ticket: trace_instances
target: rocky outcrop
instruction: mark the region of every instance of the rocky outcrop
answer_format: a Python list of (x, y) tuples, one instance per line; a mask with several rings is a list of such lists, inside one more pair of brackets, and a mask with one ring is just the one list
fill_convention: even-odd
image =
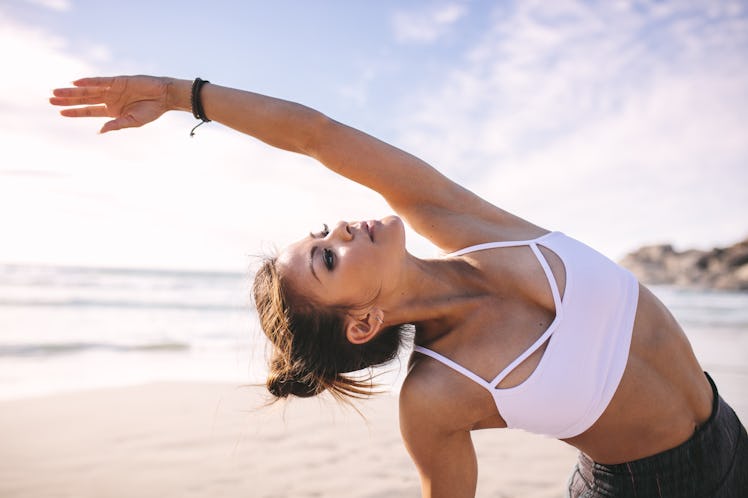
[(675, 285), (684, 287), (748, 291), (748, 238), (727, 248), (716, 248), (706, 251), (692, 249), (681, 252), (676, 251), (671, 245), (656, 245), (643, 247), (627, 255), (619, 263), (633, 272), (642, 283), (649, 284)]

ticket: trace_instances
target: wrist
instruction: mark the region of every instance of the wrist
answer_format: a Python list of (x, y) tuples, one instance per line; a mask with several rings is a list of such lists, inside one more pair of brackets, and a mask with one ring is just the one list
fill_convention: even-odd
[(192, 112), (191, 93), (192, 81), (172, 78), (165, 78), (166, 92), (166, 104), (167, 110), (177, 110), (181, 111)]

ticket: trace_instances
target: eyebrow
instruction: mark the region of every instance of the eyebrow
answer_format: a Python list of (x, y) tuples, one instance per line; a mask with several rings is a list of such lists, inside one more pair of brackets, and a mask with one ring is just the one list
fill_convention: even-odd
[(317, 245), (313, 246), (310, 253), (309, 264), (310, 269), (313, 275), (317, 281), (321, 283), (321, 282), (316, 273), (314, 269), (314, 265), (313, 264), (314, 260), (314, 256), (318, 248)]

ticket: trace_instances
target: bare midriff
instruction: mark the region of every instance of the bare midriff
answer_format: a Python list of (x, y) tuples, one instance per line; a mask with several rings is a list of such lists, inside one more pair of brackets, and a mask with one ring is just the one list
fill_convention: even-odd
[(617, 464), (650, 456), (680, 445), (691, 437), (697, 427), (710, 417), (712, 406), (712, 390), (682, 329), (664, 305), (645, 287), (641, 286), (628, 361), (622, 378), (613, 398), (599, 419), (582, 434), (563, 440), (582, 451), (598, 463)]

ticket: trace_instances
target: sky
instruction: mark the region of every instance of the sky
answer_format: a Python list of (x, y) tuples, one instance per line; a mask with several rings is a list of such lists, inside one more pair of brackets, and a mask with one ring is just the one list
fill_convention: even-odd
[[(644, 244), (671, 243), (678, 249), (724, 246), (748, 236), (748, 1), (411, 1), (165, 1), (1, 0), (0, 5), (0, 151), (0, 263), (244, 271), (269, 254), (326, 223), (386, 216), (391, 210), (377, 194), (334, 175), (304, 156), (276, 150), (213, 122), (200, 127), (194, 138), (188, 135), (196, 120), (188, 113), (169, 113), (147, 127), (100, 135), (101, 119), (65, 119), (47, 101), (52, 89), (88, 75), (145, 74), (202, 79), (303, 103), (415, 154), (491, 202), (541, 226), (577, 237), (615, 260)], [(409, 230), (408, 249), (420, 256), (434, 256), (437, 250)]]

